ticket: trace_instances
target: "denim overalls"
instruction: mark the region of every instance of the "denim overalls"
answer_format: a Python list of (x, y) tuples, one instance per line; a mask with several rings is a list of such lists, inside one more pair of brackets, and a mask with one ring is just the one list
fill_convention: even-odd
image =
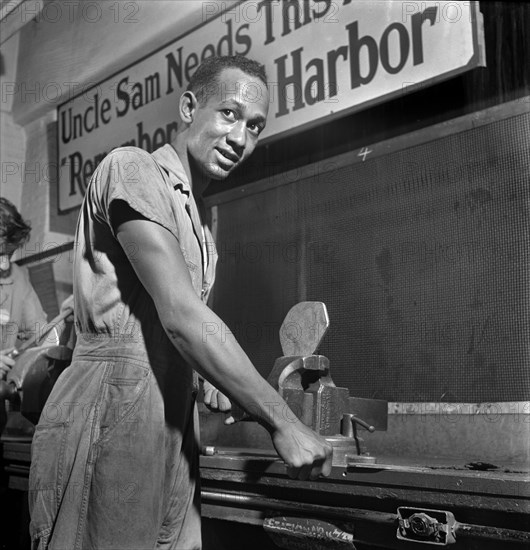
[(92, 177), (81, 211), (76, 233), (74, 265), (74, 289), (77, 342), (72, 363), (60, 376), (45, 406), (33, 439), (29, 494), (33, 548), (41, 550), (103, 550), (168, 548), (192, 550), (201, 548), (198, 453), (198, 421), (195, 403), (196, 387), (193, 370), (178, 353), (164, 332), (152, 300), (140, 282), (113, 232), (109, 217), (109, 206), (114, 199), (125, 200), (134, 210), (170, 231), (178, 241), (186, 261), (195, 292), (206, 302), (213, 281), (217, 256), (209, 228), (202, 226), (196, 204), (178, 155), (169, 144), (150, 154), (133, 147), (117, 148), (105, 157)]

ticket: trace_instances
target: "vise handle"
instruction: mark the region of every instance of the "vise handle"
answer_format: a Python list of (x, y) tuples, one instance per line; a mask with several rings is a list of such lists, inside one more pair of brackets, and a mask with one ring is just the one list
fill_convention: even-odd
[(342, 435), (349, 437), (354, 437), (354, 425), (357, 424), (361, 426), (371, 433), (375, 432), (376, 428), (363, 420), (350, 413), (345, 413), (342, 418), (341, 423), (341, 431)]

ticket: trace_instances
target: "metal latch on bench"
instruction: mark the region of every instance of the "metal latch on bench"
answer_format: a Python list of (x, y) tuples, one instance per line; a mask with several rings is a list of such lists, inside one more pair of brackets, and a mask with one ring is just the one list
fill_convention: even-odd
[(413, 507), (399, 507), (397, 511), (398, 517), (397, 539), (419, 542), (432, 545), (445, 546), (455, 543), (454, 529), (456, 522), (454, 516), (451, 512), (436, 510), (412, 508)]

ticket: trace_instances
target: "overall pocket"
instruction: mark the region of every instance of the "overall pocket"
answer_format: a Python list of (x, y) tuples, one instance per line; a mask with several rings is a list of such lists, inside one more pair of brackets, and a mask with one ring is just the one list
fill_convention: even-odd
[(150, 372), (149, 367), (123, 361), (109, 364), (103, 384), (101, 400), (99, 402), (100, 411), (99, 420), (99, 436), (96, 441), (96, 445), (103, 444), (106, 439), (117, 426), (125, 422), (136, 422), (139, 411), (137, 405), (147, 388)]

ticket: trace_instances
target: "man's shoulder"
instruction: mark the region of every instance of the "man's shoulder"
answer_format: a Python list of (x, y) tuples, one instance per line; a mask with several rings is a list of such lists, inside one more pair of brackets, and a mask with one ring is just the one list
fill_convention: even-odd
[(154, 157), (146, 151), (137, 147), (129, 146), (115, 148), (110, 151), (101, 162), (95, 173), (95, 179), (99, 181), (107, 181), (109, 174), (115, 174), (116, 178), (110, 178), (117, 181), (123, 179), (130, 181), (136, 181), (139, 174), (149, 174), (151, 177), (160, 173), (160, 168)]
[(110, 161), (130, 161), (136, 159), (143, 162), (153, 163), (155, 162), (152, 155), (146, 151), (140, 148), (132, 146), (125, 146), (123, 147), (119, 147), (112, 150), (107, 154), (106, 158)]

